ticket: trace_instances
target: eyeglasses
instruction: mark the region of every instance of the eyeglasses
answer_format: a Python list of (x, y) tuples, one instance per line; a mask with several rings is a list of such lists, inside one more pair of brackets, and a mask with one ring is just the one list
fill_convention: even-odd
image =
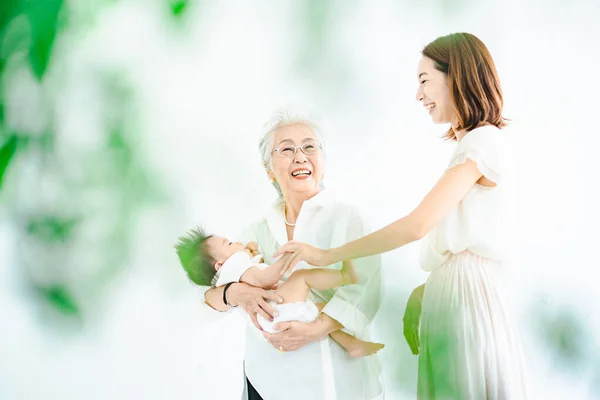
[(307, 142), (300, 146), (288, 145), (282, 145), (277, 148), (272, 152), (276, 152), (280, 156), (286, 158), (290, 158), (296, 156), (297, 149), (301, 149), (302, 152), (306, 155), (310, 155), (317, 154), (318, 150), (322, 148), (321, 144), (317, 142)]

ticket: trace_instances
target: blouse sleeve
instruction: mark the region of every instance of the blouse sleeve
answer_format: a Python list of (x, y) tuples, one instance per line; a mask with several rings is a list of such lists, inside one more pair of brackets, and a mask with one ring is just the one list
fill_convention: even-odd
[[(365, 337), (367, 328), (377, 312), (381, 301), (381, 255), (375, 255), (354, 260), (354, 265), (359, 277), (359, 284), (342, 286), (335, 289), (335, 294), (321, 311), (343, 325), (343, 331), (359, 338)], [(369, 230), (366, 226), (360, 213), (356, 209), (352, 209), (343, 226), (343, 243), (355, 240), (367, 234)]]
[(505, 162), (506, 144), (503, 136), (503, 132), (496, 128), (484, 127), (469, 132), (461, 141), (458, 146), (454, 156), (450, 163), (449, 168), (459, 165), (470, 159), (476, 163), (480, 172), (488, 179), (497, 184), (501, 184), (505, 173)]

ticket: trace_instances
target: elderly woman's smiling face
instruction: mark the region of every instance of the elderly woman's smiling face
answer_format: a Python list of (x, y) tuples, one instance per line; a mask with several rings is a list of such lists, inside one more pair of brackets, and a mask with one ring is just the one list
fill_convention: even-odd
[[(294, 193), (301, 193), (311, 197), (320, 191), (324, 165), (325, 164), (322, 150), (314, 132), (311, 128), (303, 124), (295, 124), (278, 128), (273, 135), (272, 169), (269, 173), (270, 178), (276, 180), (279, 185), (284, 196)], [(295, 148), (295, 146), (303, 146), (303, 148)]]

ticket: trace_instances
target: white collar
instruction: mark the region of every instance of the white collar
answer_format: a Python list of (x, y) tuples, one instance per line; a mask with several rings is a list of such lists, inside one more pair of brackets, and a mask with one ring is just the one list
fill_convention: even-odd
[[(288, 242), (283, 213), (284, 202), (284, 198), (278, 198), (266, 213), (266, 220), (270, 230), (279, 244), (282, 245)], [(335, 199), (334, 192), (330, 189), (323, 189), (312, 197), (303, 202), (298, 218), (304, 211), (318, 207), (324, 208), (334, 203)]]
[[(335, 202), (335, 198), (332, 189), (323, 189), (312, 197), (304, 201), (301, 208), (309, 207), (313, 205), (317, 205), (323, 207), (329, 206)], [(285, 201), (281, 196), (273, 203), (268, 212), (274, 211), (279, 214), (281, 214)]]
[(328, 206), (334, 203), (335, 199), (333, 191), (330, 189), (323, 189), (311, 198), (305, 201), (303, 205), (308, 203), (309, 205), (315, 204), (324, 207)]

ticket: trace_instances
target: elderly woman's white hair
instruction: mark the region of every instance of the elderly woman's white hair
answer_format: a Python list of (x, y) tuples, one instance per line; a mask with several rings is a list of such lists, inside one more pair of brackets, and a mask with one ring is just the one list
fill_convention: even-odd
[[(275, 112), (264, 125), (262, 136), (259, 143), (259, 148), (263, 164), (267, 172), (272, 171), (273, 141), (273, 137), (276, 130), (283, 127), (298, 124), (302, 124), (310, 128), (315, 134), (317, 141), (321, 144), (323, 157), (325, 157), (325, 146), (323, 134), (317, 121), (307, 114), (292, 108), (284, 108)], [(280, 187), (277, 182), (272, 183), (281, 198), (283, 195)]]

